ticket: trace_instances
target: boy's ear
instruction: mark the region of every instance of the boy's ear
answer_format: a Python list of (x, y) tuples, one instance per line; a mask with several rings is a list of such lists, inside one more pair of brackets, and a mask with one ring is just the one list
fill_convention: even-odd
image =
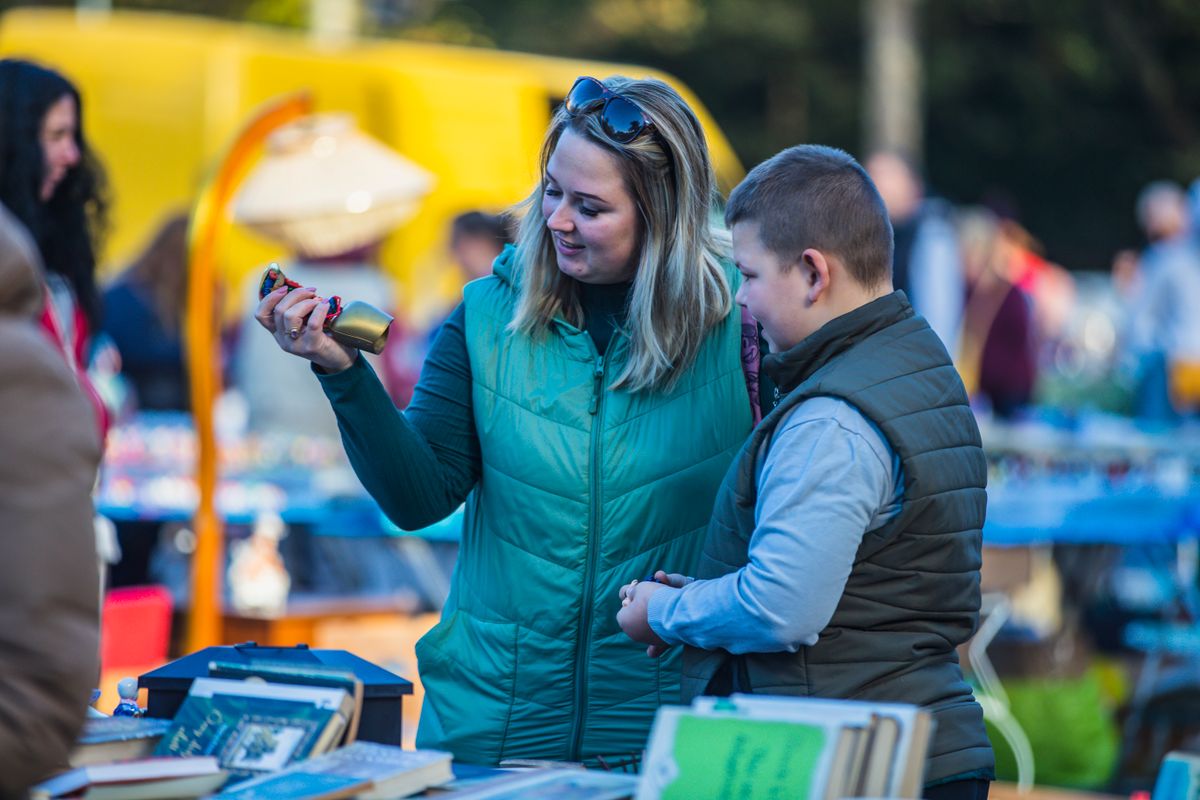
[(822, 252), (814, 248), (809, 248), (802, 252), (799, 266), (803, 271), (807, 287), (807, 299), (810, 305), (816, 302), (830, 290), (830, 264)]

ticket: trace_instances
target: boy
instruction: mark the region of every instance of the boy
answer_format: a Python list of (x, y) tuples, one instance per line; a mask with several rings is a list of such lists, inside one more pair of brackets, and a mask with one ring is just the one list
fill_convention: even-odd
[(673, 645), (684, 644), (683, 698), (737, 691), (915, 703), (932, 711), (936, 726), (926, 773), (926, 797), (938, 800), (982, 800), (995, 769), (980, 710), (962, 676), (955, 650), (977, 627), (986, 470), (979, 433), (960, 379), (937, 336), (891, 285), (892, 231), (880, 196), (861, 166), (843, 151), (817, 146), (791, 147), (755, 168), (733, 192), (725, 212), (743, 282), (736, 299), (758, 320), (773, 351), (762, 363), (785, 396), (752, 433), (718, 494), (696, 580), (658, 572), (655, 580), (623, 586), (619, 624), (653, 656)]

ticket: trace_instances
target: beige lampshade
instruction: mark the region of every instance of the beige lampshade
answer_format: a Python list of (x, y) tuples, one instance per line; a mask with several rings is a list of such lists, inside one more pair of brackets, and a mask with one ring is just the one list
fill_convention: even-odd
[(303, 256), (327, 257), (349, 252), (382, 240), (390, 231), (413, 215), (434, 184), (432, 174), (356, 128), (349, 114), (322, 114), (306, 117), (279, 129), (268, 140), (264, 157), (245, 181), (235, 202), (234, 219)]

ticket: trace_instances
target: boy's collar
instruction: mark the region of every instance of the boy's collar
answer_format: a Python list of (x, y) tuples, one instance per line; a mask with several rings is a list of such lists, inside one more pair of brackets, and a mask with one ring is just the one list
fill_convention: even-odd
[(793, 390), (833, 357), (876, 332), (896, 322), (909, 317), (914, 313), (903, 291), (896, 290), (833, 319), (790, 349), (762, 357), (762, 368), (783, 393)]

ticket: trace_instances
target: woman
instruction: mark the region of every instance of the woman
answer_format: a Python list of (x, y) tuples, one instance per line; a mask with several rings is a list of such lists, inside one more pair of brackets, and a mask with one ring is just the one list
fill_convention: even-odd
[(709, 224), (716, 190), (702, 129), (683, 99), (661, 81), (580, 78), (552, 120), (540, 157), (540, 181), (525, 205), (517, 239), (495, 262), (493, 276), (472, 282), (432, 347), (411, 405), (400, 415), (363, 359), (320, 332), (328, 304), (312, 290), (270, 294), (255, 313), (283, 349), (312, 360), (338, 419), (350, 459), (364, 485), (398, 525), (411, 530), (442, 518), (468, 499), (461, 549), (442, 621), (418, 643), (419, 670), (427, 693), (417, 744), (451, 750), (462, 761), (484, 764), (525, 757), (607, 764), (641, 751), (656, 707), (679, 699), (676, 657), (648, 663), (641, 648), (624, 639), (614, 620), (618, 586), (674, 556), (693, 564), (719, 481), (752, 423), (741, 359), (741, 327), (731, 299), (735, 272), (723, 259), (728, 247)]
[(89, 151), (81, 128), (82, 108), (78, 90), (58, 73), (27, 61), (0, 59), (0, 199), (33, 235), (45, 267), (47, 298), (42, 316), (42, 326), (67, 359), (84, 389), (91, 395), (101, 435), (107, 427), (107, 412), (85, 372), (92, 333), (99, 329), (100, 301), (95, 281), (96, 249), (106, 222), (107, 204), (104, 197), (101, 171)]

